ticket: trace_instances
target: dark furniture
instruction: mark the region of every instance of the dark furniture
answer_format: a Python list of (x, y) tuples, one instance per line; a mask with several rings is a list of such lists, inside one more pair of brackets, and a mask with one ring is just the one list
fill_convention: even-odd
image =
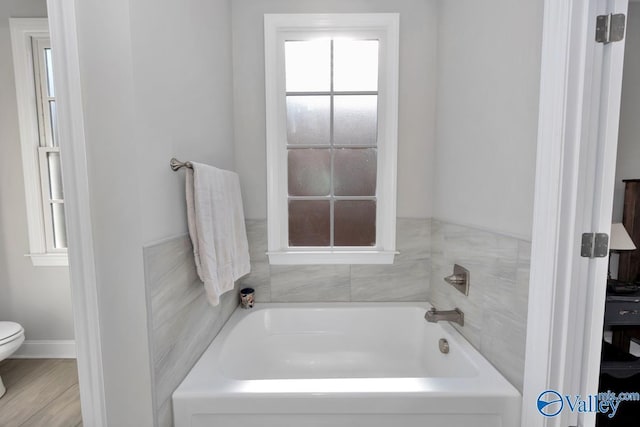
[[(603, 341), (600, 375), (599, 392), (606, 392), (611, 391), (616, 393), (640, 391), (640, 358), (632, 355), (628, 352), (630, 340), (640, 326), (640, 292), (626, 294), (607, 294), (605, 310), (605, 328), (611, 328), (613, 332), (613, 340), (612, 344)], [(618, 411), (612, 419), (605, 414), (599, 413), (596, 416), (596, 426), (601, 427), (629, 427), (639, 425), (640, 402), (622, 402), (619, 407)]]
[(625, 282), (633, 283), (640, 282), (640, 186), (640, 179), (632, 179), (630, 180), (622, 180), (625, 184), (623, 217), (623, 224), (633, 241), (639, 249), (631, 251), (621, 251), (619, 258), (618, 273), (618, 280)]
[[(640, 248), (632, 251), (620, 251), (617, 281), (608, 281), (604, 324), (606, 329), (611, 329), (613, 338), (611, 344), (603, 342), (599, 391), (629, 392), (640, 391), (640, 358), (629, 354), (630, 339), (640, 338), (640, 291), (633, 292), (633, 288), (640, 283)], [(636, 246), (640, 246), (640, 179), (623, 180), (625, 184), (623, 224)], [(603, 414), (597, 414), (595, 424), (599, 427), (627, 427), (639, 425), (640, 402), (624, 402), (613, 419)]]
[[(618, 269), (618, 281), (630, 284), (640, 283), (640, 179), (622, 180), (625, 184), (623, 219), (623, 224), (638, 249), (631, 251), (620, 251)], [(634, 300), (640, 300), (640, 293), (625, 295), (612, 295), (608, 290), (605, 320), (605, 324), (613, 326), (613, 344), (623, 350), (628, 351), (631, 337), (640, 338), (640, 304), (636, 304)]]
[[(623, 352), (628, 352), (631, 338), (640, 336), (640, 292), (628, 294), (612, 294), (608, 292), (606, 299), (604, 324), (606, 328), (611, 328), (613, 334), (613, 338), (612, 342), (613, 346)], [(640, 373), (640, 363), (637, 366), (637, 372)]]

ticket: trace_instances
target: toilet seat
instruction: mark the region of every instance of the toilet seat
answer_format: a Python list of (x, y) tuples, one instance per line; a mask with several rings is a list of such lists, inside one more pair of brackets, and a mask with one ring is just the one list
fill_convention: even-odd
[[(8, 321), (0, 321), (0, 362), (11, 356), (22, 344), (25, 338), (24, 334), (24, 330), (20, 324)], [(5, 394), (6, 389), (0, 377), (0, 398)]]
[(6, 321), (0, 321), (0, 346), (11, 342), (17, 339), (22, 336), (24, 330), (20, 324), (14, 322)]

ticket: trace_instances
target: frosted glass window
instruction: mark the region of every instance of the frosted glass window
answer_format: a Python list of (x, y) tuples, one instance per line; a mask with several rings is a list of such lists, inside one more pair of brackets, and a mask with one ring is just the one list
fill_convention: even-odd
[(289, 200), (289, 246), (330, 246), (330, 201), (326, 200)]
[(375, 146), (377, 142), (377, 105), (378, 99), (377, 95), (344, 95), (344, 96), (334, 96), (334, 143), (340, 145), (364, 145)]
[(47, 158), (49, 175), (50, 197), (52, 199), (63, 199), (62, 178), (61, 174), (60, 159), (60, 154), (57, 152), (47, 152)]
[(331, 176), (331, 157), (330, 150), (326, 149), (292, 149), (288, 151), (288, 190), (290, 196), (326, 196), (330, 194)]
[(335, 246), (376, 246), (376, 202), (369, 200), (348, 201), (336, 200), (334, 208), (334, 222), (335, 220), (334, 243)]
[(331, 87), (331, 40), (313, 40), (309, 41), (285, 41), (285, 80), (287, 92), (298, 92), (329, 91)]
[(333, 53), (334, 63), (334, 91), (378, 91), (378, 56), (379, 42), (376, 40), (342, 40), (338, 39), (334, 41), (334, 49)]
[(292, 145), (301, 144), (318, 144), (329, 145), (330, 141), (330, 96), (287, 96), (286, 100), (287, 108), (287, 142)]
[(336, 149), (334, 152), (334, 191), (336, 196), (375, 196), (376, 192), (377, 158), (377, 154), (375, 149)]
[(393, 262), (395, 251), (395, 221), (398, 117), (399, 31), (399, 13), (270, 13), (264, 15), (265, 66), (266, 142), (269, 235), (268, 244), (268, 261), (275, 265), (316, 264), (387, 264)]

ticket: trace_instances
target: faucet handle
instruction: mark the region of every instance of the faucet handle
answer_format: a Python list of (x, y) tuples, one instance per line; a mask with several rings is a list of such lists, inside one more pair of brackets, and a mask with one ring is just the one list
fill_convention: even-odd
[(461, 266), (455, 263), (453, 274), (446, 277), (444, 279), (447, 283), (451, 285), (466, 296), (468, 296), (469, 292), (470, 275), (468, 270)]
[(452, 274), (452, 275), (445, 277), (444, 280), (448, 283), (452, 285), (460, 285), (465, 283), (466, 281), (466, 275), (464, 274)]

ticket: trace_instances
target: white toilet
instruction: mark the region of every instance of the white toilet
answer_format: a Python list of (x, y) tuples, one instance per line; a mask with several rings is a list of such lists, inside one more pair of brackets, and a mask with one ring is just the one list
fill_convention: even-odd
[[(24, 329), (20, 324), (8, 321), (0, 321), (0, 362), (12, 355), (20, 346), (24, 341)], [(6, 389), (0, 377), (0, 398), (5, 394)]]

